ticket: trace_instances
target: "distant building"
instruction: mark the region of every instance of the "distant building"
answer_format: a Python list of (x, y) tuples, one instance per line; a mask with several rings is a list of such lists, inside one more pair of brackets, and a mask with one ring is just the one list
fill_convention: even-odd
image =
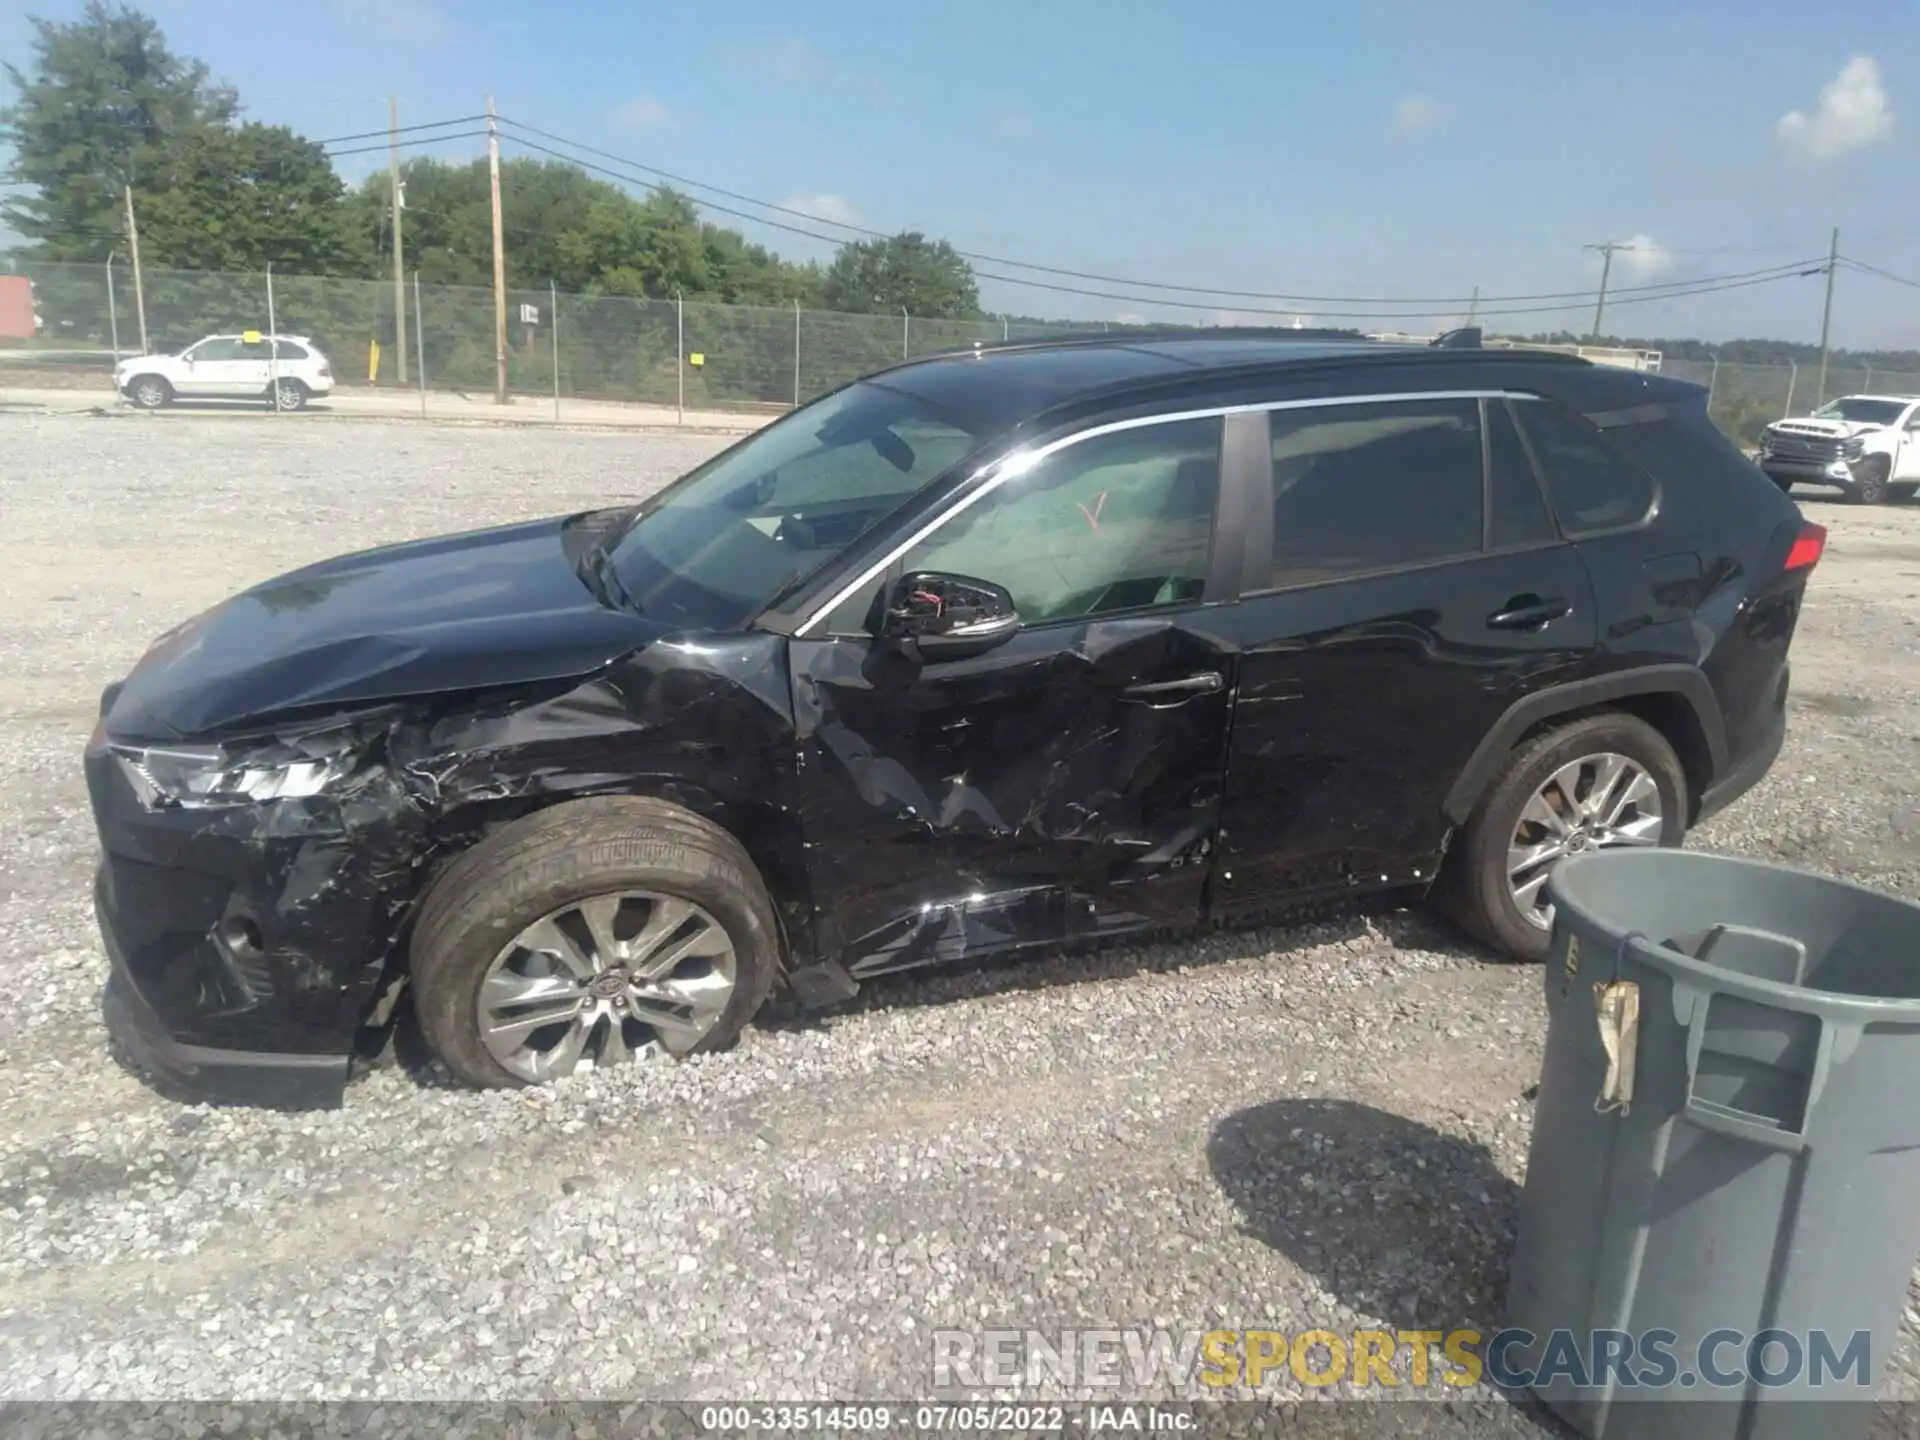
[(40, 325), (35, 306), (32, 282), (28, 277), (20, 275), (0, 275), (0, 340), (29, 340), (38, 336)]

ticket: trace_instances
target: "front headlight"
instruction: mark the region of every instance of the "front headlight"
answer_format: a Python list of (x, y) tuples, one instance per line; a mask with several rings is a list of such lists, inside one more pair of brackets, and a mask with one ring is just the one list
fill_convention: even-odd
[(1844, 441), (1842, 447), (1842, 454), (1845, 459), (1854, 460), (1861, 458), (1865, 451), (1866, 443), (1864, 437), (1853, 437)]
[(349, 727), (227, 746), (140, 747), (116, 746), (113, 750), (117, 763), (149, 809), (210, 809), (317, 796), (352, 773), (360, 757), (358, 728)]

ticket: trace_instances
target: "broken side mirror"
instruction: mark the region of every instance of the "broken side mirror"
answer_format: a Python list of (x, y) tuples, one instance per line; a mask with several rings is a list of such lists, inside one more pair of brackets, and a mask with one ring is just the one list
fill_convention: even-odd
[(982, 653), (1006, 641), (1019, 629), (1020, 619), (1010, 593), (1002, 586), (972, 577), (936, 572), (912, 572), (895, 581), (889, 590), (883, 621), (883, 635), (917, 658), (930, 661), (964, 658)]

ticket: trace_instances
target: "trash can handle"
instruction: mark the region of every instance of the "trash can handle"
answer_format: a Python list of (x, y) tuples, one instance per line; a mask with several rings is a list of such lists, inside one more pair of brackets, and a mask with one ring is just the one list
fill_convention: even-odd
[(1807, 1146), (1807, 1130), (1835, 1059), (1842, 1058), (1853, 1046), (1844, 1044), (1841, 1056), (1835, 1054), (1836, 1040), (1853, 1038), (1841, 1028), (1819, 1017), (1820, 1035), (1801, 1111), (1799, 1128), (1791, 1131), (1767, 1116), (1700, 1098), (1694, 1092), (1710, 1006), (1715, 993), (1676, 983), (1673, 992), (1677, 1018), (1683, 1018), (1688, 1028), (1686, 1062), (1687, 1086), (1683, 1113), (1696, 1127), (1782, 1151), (1798, 1152)]
[(1786, 1131), (1757, 1115), (1701, 1100), (1691, 1095), (1691, 1083), (1685, 1110), (1686, 1118), (1697, 1127), (1783, 1151), (1796, 1152), (1806, 1148), (1805, 1132)]

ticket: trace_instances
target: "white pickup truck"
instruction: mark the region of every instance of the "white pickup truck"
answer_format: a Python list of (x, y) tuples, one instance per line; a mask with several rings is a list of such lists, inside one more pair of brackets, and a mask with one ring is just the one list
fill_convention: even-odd
[(1920, 396), (1854, 395), (1830, 401), (1808, 417), (1781, 420), (1766, 427), (1757, 462), (1784, 492), (1797, 483), (1837, 487), (1863, 503), (1904, 501), (1920, 491)]

